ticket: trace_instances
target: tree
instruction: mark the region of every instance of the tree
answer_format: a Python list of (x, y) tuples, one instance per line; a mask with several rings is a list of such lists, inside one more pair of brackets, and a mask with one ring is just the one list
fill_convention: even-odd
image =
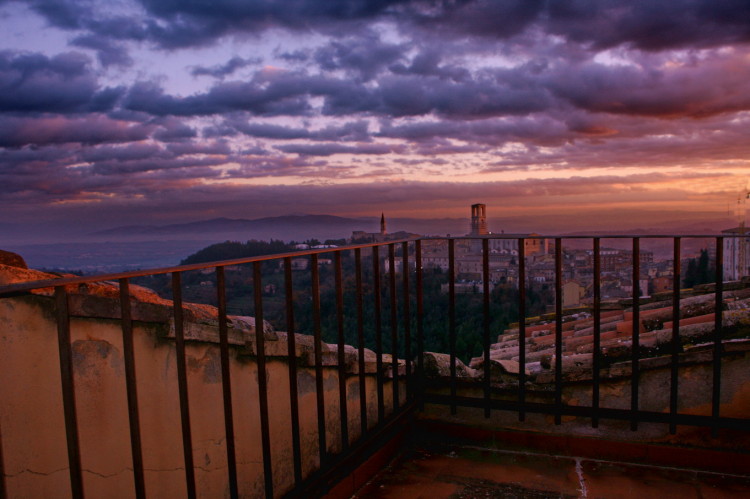
[(699, 258), (691, 258), (688, 262), (683, 281), (683, 286), (687, 288), (691, 288), (697, 285), (714, 282), (715, 267), (711, 264), (707, 250), (702, 249)]

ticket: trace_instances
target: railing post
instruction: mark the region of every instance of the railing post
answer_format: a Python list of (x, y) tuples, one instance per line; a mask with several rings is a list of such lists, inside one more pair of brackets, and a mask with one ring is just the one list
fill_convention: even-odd
[(360, 248), (355, 248), (355, 271), (356, 301), (357, 328), (358, 348), (358, 367), (359, 387), (360, 409), (361, 438), (367, 433), (368, 427), (367, 416), (366, 386), (364, 348), (365, 341), (364, 336), (363, 303), (363, 294), (362, 271), (361, 252)]
[(59, 354), (63, 400), (69, 469), (70, 482), (72, 497), (78, 499), (84, 497), (80, 452), (75, 396), (73, 364), (70, 334), (70, 319), (68, 305), (68, 296), (64, 286), (57, 286), (55, 290), (56, 311)]
[(327, 449), (324, 393), (324, 386), (322, 362), (322, 338), (320, 302), (319, 273), (318, 254), (311, 254), (311, 269), (312, 291), (314, 343), (315, 371), (316, 397), (318, 436), (320, 467), (322, 467), (326, 464), (328, 454)]
[(419, 394), (419, 404), (420, 410), (424, 411), (424, 393), (425, 389), (424, 370), (424, 342), (423, 319), (423, 280), (422, 257), (422, 251), (421, 240), (415, 241), (415, 257), (416, 273), (415, 280), (417, 307), (416, 326), (417, 324), (417, 348), (418, 352), (417, 365), (418, 390)]
[(263, 312), (261, 262), (256, 260), (253, 264), (253, 270), (255, 329), (256, 350), (258, 381), (261, 439), (263, 460), (265, 495), (268, 499), (273, 498), (273, 479), (268, 402), (268, 382), (266, 369), (264, 325)]
[(485, 418), (489, 418), (491, 414), (490, 406), (491, 386), (490, 331), (490, 300), (489, 265), (489, 240), (486, 238), (482, 238), (482, 260), (483, 292), (483, 346), (484, 368), (484, 397), (485, 401), (484, 414)]
[(456, 327), (455, 304), (455, 239), (448, 239), (449, 257), (449, 270), (448, 274), (449, 284), (449, 341), (450, 363), (450, 375), (451, 413), (454, 416), (457, 412), (457, 405), (456, 401), (457, 393), (456, 368)]
[(133, 465), (135, 494), (138, 499), (145, 498), (145, 487), (138, 402), (133, 339), (133, 328), (130, 302), (129, 283), (127, 278), (121, 278), (119, 282), (119, 296), (121, 311), (121, 327), (123, 335), (123, 355), (125, 368), (126, 386), (132, 459)]
[(639, 353), (640, 345), (639, 341), (640, 337), (640, 296), (641, 292), (640, 287), (640, 238), (634, 237), (632, 242), (633, 264), (632, 286), (633, 312), (633, 317), (631, 347), (631, 430), (636, 431), (638, 426), (639, 416), (638, 417), (639, 403)]
[(339, 411), (341, 438), (342, 443), (341, 446), (342, 451), (348, 450), (349, 446), (347, 401), (347, 380), (345, 359), (344, 332), (344, 316), (342, 267), (341, 256), (341, 251), (334, 252), (336, 307), (337, 329), (337, 351), (339, 402)]
[(562, 365), (563, 361), (562, 354), (562, 258), (562, 238), (556, 238), (555, 241), (555, 361), (555, 424), (560, 426), (562, 414)]
[(234, 429), (233, 406), (232, 400), (228, 332), (225, 285), (225, 276), (224, 267), (218, 266), (216, 270), (216, 278), (220, 349), (220, 354), (222, 378), (223, 407), (225, 428), (227, 459), (227, 466), (230, 497), (234, 499), (239, 497), (237, 474)]
[(518, 421), (525, 421), (526, 371), (526, 287), (525, 247), (525, 238), (519, 238), (518, 241), (518, 275), (519, 297), (519, 334), (518, 338), (519, 346), (519, 390), (518, 394), (519, 408)]
[(376, 366), (377, 372), (376, 376), (377, 382), (378, 406), (378, 425), (382, 424), (385, 416), (383, 366), (382, 358), (383, 354), (382, 339), (381, 300), (380, 273), (379, 250), (378, 246), (372, 246), (373, 270), (373, 283), (375, 327), (376, 353)]
[(397, 319), (398, 315), (397, 306), (396, 281), (395, 264), (395, 246), (392, 242), (388, 247), (389, 277), (390, 316), (391, 336), (391, 355), (392, 383), (392, 409), (393, 413), (397, 412), (400, 404), (399, 397), (398, 374), (399, 367), (398, 364), (398, 330)]
[(601, 337), (601, 269), (600, 246), (600, 239), (596, 236), (593, 240), (593, 290), (594, 308), (593, 312), (594, 316), (593, 336), (594, 346), (593, 344), (592, 381), (592, 406), (593, 410), (592, 417), (592, 428), (598, 428), (599, 422), (600, 390)]
[(721, 397), (721, 371), (722, 373), (721, 359), (723, 347), (722, 342), (723, 284), (723, 237), (716, 237), (715, 292), (715, 314), (713, 356), (713, 375), (712, 398), (712, 436), (717, 438), (719, 425)]
[(675, 237), (673, 243), (673, 292), (672, 327), (671, 350), (670, 377), (670, 422), (669, 426), (671, 435), (676, 433), (676, 417), (678, 409), (678, 368), (679, 352), (681, 351), (680, 328), (680, 299), (681, 259), (680, 237)]
[(405, 351), (406, 373), (406, 390), (407, 400), (411, 400), (413, 396), (412, 376), (411, 372), (412, 368), (411, 349), (411, 324), (409, 275), (408, 242), (402, 242), (402, 265), (403, 287), (403, 315)]
[(285, 257), (284, 262), (285, 294), (287, 337), (288, 361), (288, 370), (290, 390), (290, 410), (292, 437), (293, 465), (294, 467), (295, 488), (299, 487), (302, 481), (301, 449), (297, 373), (296, 343), (293, 295), (292, 265), (291, 257)]

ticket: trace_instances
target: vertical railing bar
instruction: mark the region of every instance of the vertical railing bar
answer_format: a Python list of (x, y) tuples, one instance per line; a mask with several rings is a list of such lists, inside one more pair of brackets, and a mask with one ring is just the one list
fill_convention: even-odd
[(415, 241), (415, 258), (416, 274), (415, 278), (417, 315), (416, 313), (417, 337), (417, 372), (419, 383), (417, 387), (419, 394), (419, 407), (422, 412), (424, 409), (423, 397), (424, 389), (424, 342), (423, 319), (423, 281), (422, 258), (422, 249), (421, 240)]
[(377, 372), (376, 376), (377, 384), (378, 406), (378, 425), (382, 424), (385, 416), (384, 395), (384, 388), (382, 354), (383, 356), (382, 337), (381, 302), (379, 246), (372, 246), (373, 272), (374, 317), (375, 321), (376, 359), (376, 368)]
[(639, 389), (639, 381), (640, 317), (640, 238), (634, 237), (632, 242), (633, 264), (632, 286), (633, 306), (633, 317), (631, 351), (631, 430), (636, 432), (638, 425)]
[(411, 400), (413, 396), (413, 391), (411, 371), (412, 367), (411, 356), (411, 324), (410, 302), (409, 275), (408, 242), (402, 242), (402, 266), (403, 288), (403, 323), (404, 331), (406, 374), (406, 392), (407, 400)]
[(327, 460), (326, 425), (323, 375), (322, 360), (322, 334), (321, 321), (320, 298), (319, 269), (318, 258), (318, 254), (311, 254), (311, 270), (313, 314), (314, 350), (315, 364), (317, 421), (318, 431), (319, 456), (321, 469), (323, 468)]
[(391, 339), (391, 356), (392, 384), (392, 395), (393, 397), (392, 408), (394, 415), (399, 407), (398, 365), (398, 334), (397, 319), (398, 315), (397, 306), (396, 280), (395, 265), (395, 243), (388, 244), (389, 280), (390, 313)]
[(676, 434), (677, 426), (675, 422), (678, 408), (678, 355), (681, 349), (680, 328), (680, 298), (681, 258), (681, 241), (679, 237), (675, 237), (673, 241), (673, 298), (671, 352), (670, 399), (670, 419), (669, 430), (671, 434)]
[(525, 246), (525, 238), (518, 238), (518, 264), (519, 306), (518, 304), (519, 318), (519, 335), (518, 339), (519, 345), (519, 388), (518, 397), (520, 406), (518, 415), (519, 421), (525, 421), (525, 412), (524, 408), (526, 392), (526, 290)]
[(64, 286), (57, 286), (55, 290), (56, 311), (59, 353), (64, 413), (71, 491), (72, 497), (76, 499), (84, 497), (76, 407), (72, 353), (70, 333), (70, 319), (68, 305), (68, 296)]
[(483, 291), (483, 346), (484, 368), (484, 378), (483, 382), (484, 388), (484, 397), (485, 401), (484, 414), (485, 418), (489, 418), (491, 414), (490, 405), (491, 384), (490, 353), (490, 289), (489, 282), (490, 278), (489, 271), (489, 240), (486, 238), (482, 238), (482, 269)]
[(355, 270), (356, 300), (357, 327), (358, 347), (358, 364), (359, 386), (361, 438), (366, 434), (368, 425), (367, 420), (366, 381), (365, 373), (364, 334), (363, 301), (363, 292), (362, 273), (361, 248), (355, 248)]
[(125, 372), (131, 447), (131, 456), (133, 465), (135, 496), (140, 499), (145, 498), (145, 485), (142, 450), (137, 391), (133, 337), (133, 329), (128, 278), (120, 278), (119, 283), (119, 295), (121, 310), (121, 325), (123, 336), (123, 353)]
[(172, 279), (173, 305), (177, 370), (183, 447), (187, 492), (189, 498), (194, 499), (196, 495), (195, 473), (193, 459), (190, 415), (187, 382), (186, 358), (184, 336), (184, 321), (180, 272), (173, 272)]
[(563, 361), (562, 354), (562, 257), (562, 238), (556, 238), (555, 253), (555, 314), (556, 318), (555, 337), (555, 424), (560, 426), (561, 422), (562, 396), (562, 365)]
[(594, 310), (593, 343), (592, 404), (593, 409), (592, 420), (592, 428), (598, 428), (599, 424), (600, 388), (601, 346), (601, 269), (600, 238), (596, 237), (593, 240), (593, 264), (594, 262), (593, 288)]
[(262, 279), (261, 270), (262, 262), (256, 260), (253, 264), (254, 303), (256, 354), (257, 360), (259, 401), (261, 432), (261, 439), (263, 460), (265, 493), (267, 498), (273, 498), (273, 479), (270, 434), (268, 399), (268, 388), (265, 353), (265, 345), (262, 290)]
[(290, 403), (292, 438), (294, 475), (295, 477), (295, 487), (300, 486), (302, 479), (301, 448), (298, 392), (297, 371), (296, 338), (295, 332), (294, 301), (294, 295), (292, 275), (292, 264), (291, 257), (284, 257), (286, 318), (288, 357), (288, 370), (290, 390)]
[(343, 301), (343, 286), (342, 271), (341, 250), (334, 253), (336, 300), (337, 332), (337, 354), (339, 394), (340, 424), (342, 451), (346, 451), (349, 447), (348, 424), (347, 397), (347, 380), (345, 356)]
[(237, 475), (232, 396), (231, 387), (230, 366), (226, 294), (225, 270), (223, 266), (217, 266), (216, 271), (217, 300), (220, 352), (222, 383), (223, 407), (225, 428), (228, 476), (230, 497), (234, 499), (239, 497)]
[(455, 305), (455, 239), (448, 239), (449, 258), (449, 270), (448, 274), (449, 284), (449, 341), (450, 363), (450, 385), (451, 403), (450, 408), (452, 416), (457, 413), (457, 406), (456, 399), (457, 393), (456, 370), (456, 328)]
[(722, 323), (723, 301), (723, 237), (716, 237), (715, 288), (715, 317), (714, 332), (713, 365), (712, 408), (712, 436), (717, 438), (719, 425), (721, 396), (721, 378), (722, 368), (721, 364), (722, 346)]

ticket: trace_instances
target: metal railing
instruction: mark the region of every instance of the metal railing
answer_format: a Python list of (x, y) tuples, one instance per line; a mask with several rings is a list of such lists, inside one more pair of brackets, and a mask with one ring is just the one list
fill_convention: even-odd
[[(274, 490), (271, 433), (269, 429), (268, 386), (263, 326), (264, 311), (262, 263), (270, 261), (282, 261), (284, 277), (292, 447), (294, 487), (287, 495), (303, 495), (326, 488), (333, 468), (351, 466), (351, 460), (362, 455), (362, 445), (373, 441), (425, 403), (447, 405), (455, 415), (459, 407), (481, 408), (488, 419), (494, 410), (516, 411), (521, 422), (528, 413), (552, 414), (558, 426), (564, 416), (588, 417), (595, 428), (602, 418), (629, 421), (633, 431), (643, 422), (666, 423), (673, 434), (679, 424), (709, 427), (714, 433), (723, 428), (747, 430), (750, 419), (725, 417), (719, 413), (722, 390), (722, 348), (723, 236), (630, 236), (512, 237), (495, 235), (477, 238), (426, 238), (357, 245), (166, 268), (83, 277), (70, 277), (0, 286), (0, 299), (23, 295), (42, 288), (54, 288), (54, 294), (71, 493), (73, 497), (84, 497), (70, 331), (70, 317), (67, 286), (105, 281), (118, 281), (135, 496), (146, 497), (137, 390), (130, 284), (133, 279), (145, 276), (170, 275), (185, 475), (188, 497), (196, 497), (185, 346), (182, 277), (188, 271), (215, 269), (228, 486), (231, 498), (239, 495), (230, 367), (225, 267), (252, 264), (256, 353), (265, 491), (267, 498), (279, 495)], [(678, 413), (679, 388), (680, 318), (681, 242), (687, 238), (712, 238), (715, 242), (715, 330), (713, 334), (711, 416)], [(642, 411), (639, 401), (639, 312), (640, 244), (643, 239), (671, 239), (673, 243), (673, 325), (670, 351), (669, 412)], [(628, 239), (632, 241), (633, 318), (629, 410), (601, 407), (601, 239)], [(593, 262), (593, 359), (590, 406), (563, 405), (563, 310), (562, 305), (563, 239), (590, 239)], [(528, 266), (524, 248), (528, 239), (554, 240), (555, 350), (554, 403), (529, 402), (527, 394), (527, 335), (526, 331)], [(490, 371), (491, 319), (490, 239), (512, 239), (517, 243), (517, 271), (519, 369), (516, 401), (494, 397)], [(456, 242), (469, 239), (481, 241), (482, 346), (483, 366), (481, 398), (461, 396), (457, 387)], [(296, 329), (292, 258), (308, 257), (311, 283), (312, 330), (314, 349), (317, 431), (320, 469), (303, 477), (295, 335)], [(450, 357), (449, 394), (425, 393), (423, 380), (425, 343), (423, 245), (429, 241), (446, 241), (448, 257), (447, 337)], [(323, 254), (333, 255), (336, 338), (341, 442), (341, 452), (332, 456), (328, 451), (323, 390), (323, 338), (319, 258)], [(352, 313), (358, 353), (360, 439), (350, 443), (346, 397), (345, 328)], [(368, 421), (365, 379), (365, 331), (373, 333), (376, 362), (377, 422)], [(353, 280), (355, 309), (344, 311), (345, 287), (342, 260), (345, 256), (354, 260)], [(383, 310), (389, 310), (391, 366), (384, 365)], [(386, 415), (385, 401), (386, 369), (392, 369), (392, 411)], [(404, 352), (406, 404), (400, 404), (399, 352)], [(364, 249), (372, 260), (369, 297), (365, 287)], [(0, 428), (0, 471), (2, 490), (6, 488), (3, 460), (13, 459), (3, 452)], [(364, 299), (372, 300), (373, 320), (366, 321)], [(402, 272), (395, 270), (400, 259)], [(388, 254), (381, 257), (383, 246)]]

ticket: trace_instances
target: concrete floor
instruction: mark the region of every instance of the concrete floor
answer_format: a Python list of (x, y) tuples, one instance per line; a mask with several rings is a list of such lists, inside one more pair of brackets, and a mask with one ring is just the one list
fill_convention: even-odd
[(360, 499), (407, 498), (411, 499), (474, 498), (637, 498), (680, 499), (703, 498), (750, 498), (750, 476), (730, 475), (692, 470), (671, 468), (524, 452), (497, 451), (467, 446), (423, 446), (406, 450), (353, 496)]

